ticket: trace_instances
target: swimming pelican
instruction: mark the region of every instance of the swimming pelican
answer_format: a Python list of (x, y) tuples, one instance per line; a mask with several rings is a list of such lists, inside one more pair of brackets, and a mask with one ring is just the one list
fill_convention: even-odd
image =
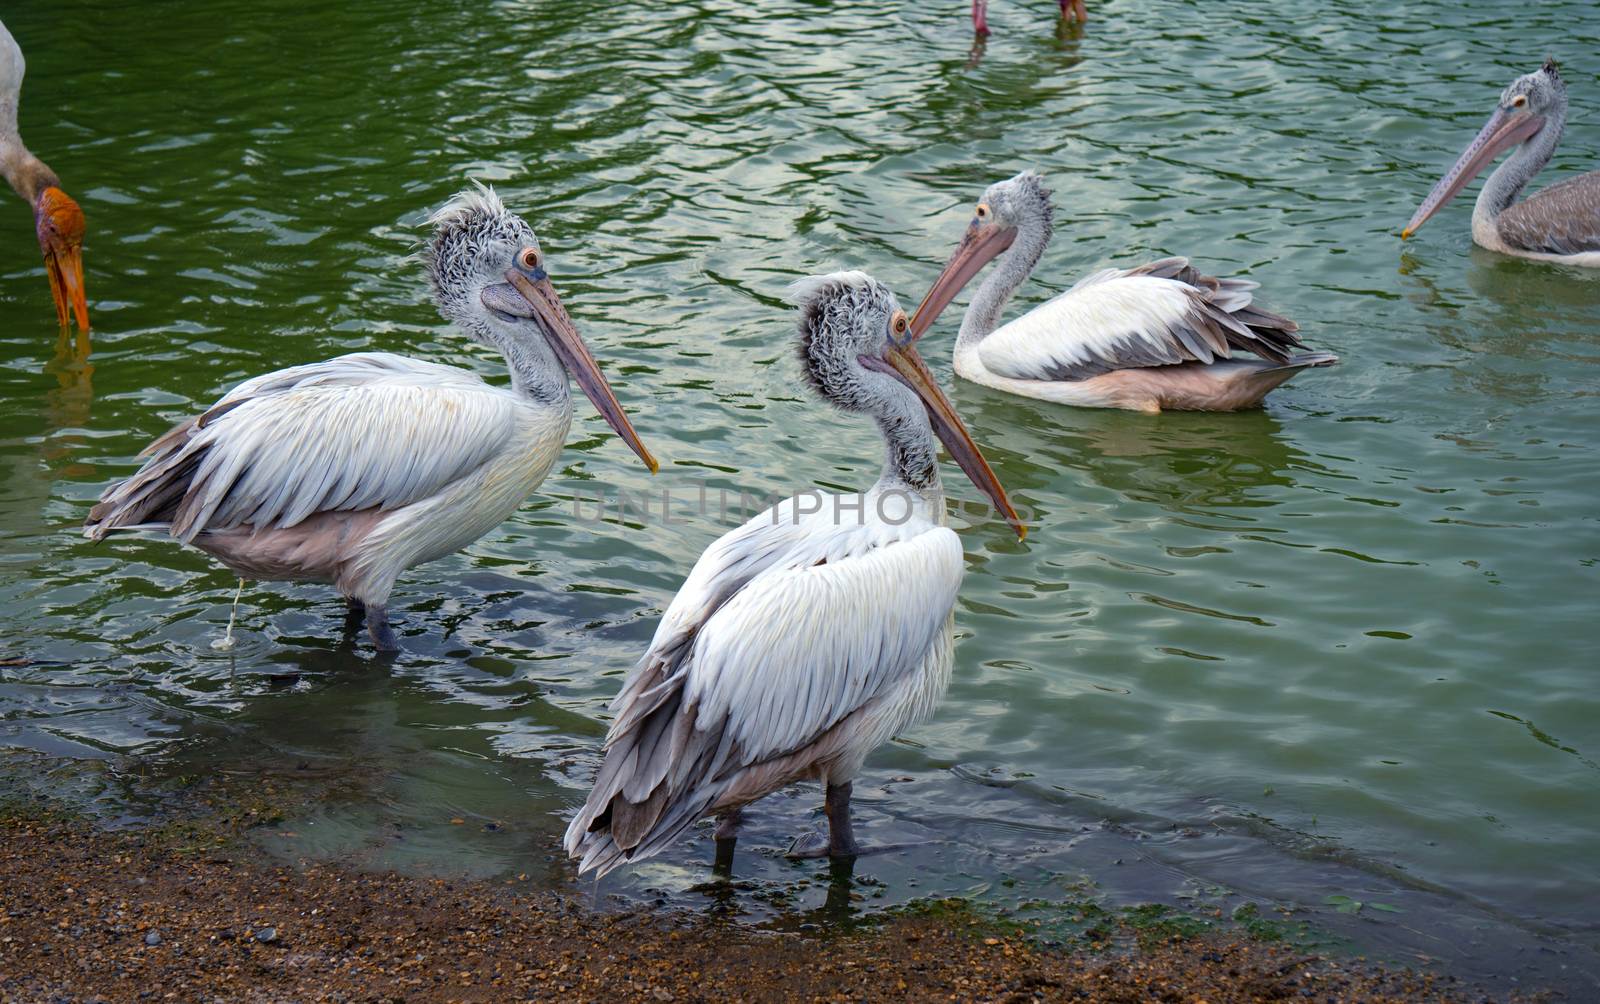
[[(1131, 269), (1108, 269), (1086, 276), (1070, 289), (997, 330), (1003, 307), (1036, 267), (1052, 235), (1052, 206), (1039, 174), (1029, 171), (989, 187), (960, 244), (912, 320), (913, 337), (921, 337), (958, 290), (992, 258), (1001, 256), (994, 270), (975, 293), (963, 319), (954, 354), (955, 371), (966, 379), (1002, 391), (1073, 406), (1120, 408), (1155, 413), (1163, 409), (1227, 411), (1256, 406), (1268, 392), (1306, 367), (1334, 364), (1338, 358), (1327, 352), (1290, 354), (1300, 343), (1294, 322), (1254, 306), (1251, 293), (1257, 283), (1202, 275), (1183, 258), (1168, 258)], [(1262, 359), (1232, 359), (1237, 348), (1258, 354)]]
[(566, 832), (565, 846), (584, 871), (606, 871), (657, 853), (698, 820), (715, 814), (718, 865), (730, 864), (742, 806), (797, 780), (816, 779), (824, 785), (829, 836), (797, 839), (792, 856), (851, 856), (859, 852), (850, 820), (851, 782), (870, 750), (931, 712), (949, 683), (953, 648), (953, 607), (965, 566), (960, 539), (946, 524), (935, 437), (1022, 535), (1023, 527), (1001, 486), (911, 344), (907, 317), (890, 292), (862, 272), (844, 272), (800, 281), (790, 291), (799, 308), (800, 363), (811, 388), (839, 409), (873, 417), (885, 442), (886, 460), (879, 481), (864, 494), (806, 493), (784, 501), (716, 540), (701, 557), (659, 624), (651, 645), (610, 707), (615, 711), (594, 789)]
[(1563, 134), (1568, 106), (1565, 86), (1554, 60), (1547, 60), (1541, 69), (1517, 78), (1502, 92), (1496, 111), (1446, 174), (1435, 185), (1401, 234), (1407, 239), (1504, 150), (1519, 147), (1488, 179), (1477, 198), (1471, 222), (1473, 240), (1484, 248), (1529, 259), (1600, 268), (1600, 171), (1586, 173), (1549, 185), (1520, 203), (1515, 202), (1525, 187), (1551, 159)]
[(0, 22), (0, 172), (11, 186), (33, 209), (37, 239), (42, 250), (60, 327), (71, 324), (69, 313), (75, 314), (79, 329), (87, 329), (89, 325), (82, 261), (82, 243), (86, 225), (79, 205), (61, 189), (59, 177), (24, 145), (18, 131), (18, 108), (25, 67), (22, 51), (4, 24)]
[[(1058, 0), (1061, 18), (1067, 21), (1074, 21), (1079, 24), (1087, 23), (1087, 14), (1084, 0)], [(972, 0), (972, 18), (975, 34), (986, 35), (990, 33), (987, 23), (987, 15), (988, 0)]]
[(134, 476), (107, 489), (88, 517), (86, 535), (96, 540), (118, 530), (157, 530), (211, 554), (243, 578), (331, 582), (351, 602), (380, 651), (398, 648), (384, 608), (402, 571), (459, 550), (509, 517), (550, 472), (572, 422), (569, 374), (621, 438), (654, 472), (658, 466), (633, 429), (551, 285), (538, 240), (529, 225), (506, 209), (491, 188), (463, 191), (431, 218), (434, 233), (422, 257), (440, 314), (504, 355), (511, 375), (511, 387), (493, 387), (468, 371), (388, 353), (357, 353), (256, 377), (235, 387), (201, 415), (184, 420), (144, 450), (149, 459)]

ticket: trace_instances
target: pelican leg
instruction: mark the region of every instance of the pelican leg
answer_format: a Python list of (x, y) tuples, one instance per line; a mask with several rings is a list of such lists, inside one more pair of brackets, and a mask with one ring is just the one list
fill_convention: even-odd
[(854, 787), (851, 782), (840, 785), (828, 785), (825, 797), (825, 807), (828, 820), (830, 837), (828, 851), (830, 857), (843, 858), (858, 856), (861, 849), (854, 837), (849, 801)]
[(216, 650), (223, 651), (231, 650), (235, 644), (233, 635), (237, 610), (245, 583), (244, 579), (240, 577), (230, 612), (230, 617), (224, 638), (213, 640), (211, 647)]
[(731, 874), (738, 831), (742, 821), (742, 811), (736, 808), (718, 816), (714, 833), (715, 845), (715, 857), (713, 869), (717, 874), (726, 875)]
[(852, 791), (852, 782), (837, 785), (828, 784), (825, 795), (825, 812), (828, 824), (826, 837), (819, 828), (797, 837), (786, 854), (792, 858), (817, 858), (825, 856), (833, 858), (854, 858), (863, 852), (854, 837), (849, 803)]
[(365, 605), (366, 628), (378, 652), (396, 652), (400, 649), (396, 636), (388, 621), (386, 607), (375, 605)]

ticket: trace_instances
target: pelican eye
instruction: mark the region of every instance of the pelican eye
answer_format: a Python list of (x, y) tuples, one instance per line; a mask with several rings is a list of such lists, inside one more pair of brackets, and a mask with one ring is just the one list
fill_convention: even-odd
[(980, 203), (976, 206), (975, 213), (976, 217), (981, 221), (987, 221), (992, 215), (992, 211), (987, 203)]
[(909, 334), (909, 321), (904, 309), (897, 309), (891, 317), (890, 322), (890, 328), (893, 338), (897, 343)]
[(1522, 108), (1526, 106), (1528, 102), (1526, 95), (1519, 94), (1513, 98), (1511, 105), (1516, 108)]
[(519, 261), (522, 267), (530, 271), (538, 269), (543, 261), (537, 249), (531, 247), (523, 249), (519, 256)]

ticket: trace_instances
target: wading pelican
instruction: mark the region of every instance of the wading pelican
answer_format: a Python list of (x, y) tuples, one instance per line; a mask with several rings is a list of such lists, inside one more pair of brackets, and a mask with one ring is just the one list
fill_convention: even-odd
[(82, 262), (82, 244), (86, 224), (78, 204), (61, 189), (59, 177), (24, 145), (18, 132), (18, 108), (25, 67), (22, 51), (3, 23), (0, 23), (0, 172), (10, 185), (33, 209), (36, 234), (43, 255), (60, 326), (67, 327), (74, 313), (80, 330), (89, 326)]
[[(1087, 14), (1084, 0), (1058, 0), (1061, 19), (1082, 24), (1087, 22)], [(975, 33), (979, 35), (988, 35), (990, 31), (987, 22), (987, 14), (988, 0), (972, 0), (972, 20)]]
[(951, 673), (953, 605), (965, 569), (961, 541), (946, 523), (934, 436), (1022, 535), (1023, 525), (948, 401), (910, 343), (908, 319), (888, 290), (861, 272), (845, 272), (802, 280), (790, 289), (799, 310), (800, 363), (813, 390), (840, 409), (874, 418), (887, 446), (883, 473), (869, 492), (855, 494), (806, 493), (784, 501), (710, 544), (667, 610), (645, 654), (611, 706), (615, 713), (593, 790), (566, 832), (565, 845), (583, 872), (608, 870), (656, 854), (702, 817), (717, 815), (717, 860), (724, 868), (730, 863), (742, 806), (797, 780), (816, 779), (824, 785), (829, 834), (801, 837), (789, 850), (796, 857), (856, 855), (849, 808), (852, 779), (871, 750), (934, 710)]
[[(1306, 367), (1334, 364), (1338, 358), (1327, 352), (1290, 354), (1300, 343), (1294, 322), (1252, 305), (1254, 282), (1201, 275), (1184, 258), (1169, 258), (1131, 269), (1108, 269), (1092, 274), (1022, 317), (998, 327), (1004, 305), (1036, 267), (1052, 235), (1052, 206), (1040, 176), (1030, 171), (989, 187), (958, 247), (911, 320), (913, 338), (922, 336), (953, 297), (990, 259), (999, 256), (996, 267), (971, 298), (954, 351), (954, 370), (965, 379), (1002, 391), (1073, 406), (1120, 408), (1155, 413), (1163, 409), (1228, 411), (1257, 406), (1268, 392)], [(1262, 359), (1231, 358), (1239, 348), (1258, 354)]]
[(607, 422), (654, 472), (658, 466), (637, 436), (551, 285), (535, 232), (486, 188), (461, 193), (430, 219), (435, 231), (422, 257), (440, 314), (504, 355), (511, 375), (511, 387), (491, 386), (468, 371), (388, 353), (358, 353), (271, 373), (239, 384), (200, 416), (186, 419), (145, 449), (148, 460), (134, 476), (109, 488), (90, 512), (85, 535), (97, 539), (117, 530), (155, 530), (202, 549), (244, 578), (330, 582), (348, 599), (381, 651), (398, 647), (384, 611), (395, 581), (404, 570), (455, 552), (503, 522), (545, 478), (565, 441), (573, 415), (568, 380), (574, 378)]
[(1507, 148), (1518, 147), (1491, 175), (1478, 195), (1471, 221), (1473, 240), (1484, 248), (1522, 258), (1600, 268), (1600, 171), (1583, 174), (1550, 185), (1518, 204), (1515, 199), (1550, 160), (1563, 134), (1568, 106), (1565, 86), (1553, 60), (1547, 60), (1541, 69), (1517, 78), (1503, 91), (1495, 112), (1447, 173), (1435, 185), (1401, 234), (1406, 239)]

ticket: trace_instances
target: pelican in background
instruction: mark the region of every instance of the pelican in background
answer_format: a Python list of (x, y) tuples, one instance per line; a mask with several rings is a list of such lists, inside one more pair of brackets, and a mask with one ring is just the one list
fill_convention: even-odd
[(74, 314), (79, 328), (86, 331), (89, 325), (82, 259), (85, 220), (77, 203), (62, 190), (59, 177), (24, 145), (18, 132), (18, 108), (25, 67), (22, 51), (4, 24), (0, 22), (0, 174), (33, 209), (36, 235), (43, 254), (60, 327), (68, 327)]
[(1445, 175), (1435, 185), (1401, 234), (1407, 239), (1502, 152), (1515, 146), (1518, 150), (1495, 170), (1479, 192), (1471, 220), (1473, 241), (1486, 249), (1529, 259), (1600, 268), (1600, 171), (1585, 173), (1550, 185), (1518, 204), (1516, 200), (1526, 186), (1551, 159), (1563, 134), (1568, 106), (1566, 89), (1554, 60), (1547, 60), (1541, 69), (1517, 78), (1503, 91), (1495, 112)]
[[(1083, 25), (1087, 20), (1087, 13), (1084, 0), (1058, 0), (1062, 20)], [(975, 35), (987, 36), (990, 32), (987, 22), (987, 14), (988, 0), (972, 0), (972, 18)]]
[[(1291, 353), (1300, 344), (1295, 323), (1253, 305), (1254, 281), (1203, 276), (1183, 258), (1168, 258), (1131, 269), (1108, 269), (1086, 276), (1070, 289), (1002, 327), (998, 321), (1007, 302), (1036, 267), (1053, 234), (1050, 195), (1038, 174), (1028, 171), (989, 187), (958, 247), (911, 320), (913, 338), (921, 338), (956, 292), (997, 255), (996, 267), (975, 293), (964, 317), (954, 351), (954, 371), (968, 380), (1005, 392), (1073, 406), (1119, 408), (1155, 413), (1164, 410), (1230, 411), (1257, 406), (1268, 392), (1307, 367), (1332, 365), (1338, 358), (1327, 352)], [(1243, 349), (1261, 359), (1235, 359), (1232, 352)]]
[(660, 622), (651, 644), (611, 706), (615, 713), (593, 790), (565, 833), (565, 847), (583, 871), (600, 873), (656, 854), (701, 818), (716, 814), (717, 863), (730, 866), (742, 806), (797, 780), (816, 779), (824, 785), (828, 833), (799, 838), (789, 850), (796, 857), (851, 857), (859, 852), (850, 817), (851, 782), (870, 751), (933, 710), (947, 686), (952, 668), (954, 601), (964, 573), (963, 545), (946, 523), (935, 436), (1022, 536), (1025, 528), (962, 423), (911, 344), (908, 319), (889, 290), (858, 271), (800, 280), (790, 291), (799, 308), (799, 356), (805, 378), (818, 394), (841, 410), (873, 417), (885, 442), (885, 463), (878, 482), (864, 494), (805, 493), (784, 501), (716, 540), (701, 556)]
[(566, 438), (573, 414), (568, 381), (574, 378), (618, 436), (655, 472), (658, 464), (642, 444), (552, 286), (537, 236), (488, 187), (459, 194), (429, 220), (435, 230), (422, 258), (440, 314), (506, 357), (511, 387), (492, 386), (465, 370), (387, 353), (358, 353), (271, 373), (241, 383), (202, 414), (182, 421), (143, 451), (149, 458), (137, 474), (107, 489), (88, 517), (86, 535), (96, 540), (118, 530), (158, 531), (209, 553), (243, 578), (331, 582), (348, 600), (380, 651), (398, 648), (384, 608), (402, 571), (461, 549), (508, 518), (547, 476)]

